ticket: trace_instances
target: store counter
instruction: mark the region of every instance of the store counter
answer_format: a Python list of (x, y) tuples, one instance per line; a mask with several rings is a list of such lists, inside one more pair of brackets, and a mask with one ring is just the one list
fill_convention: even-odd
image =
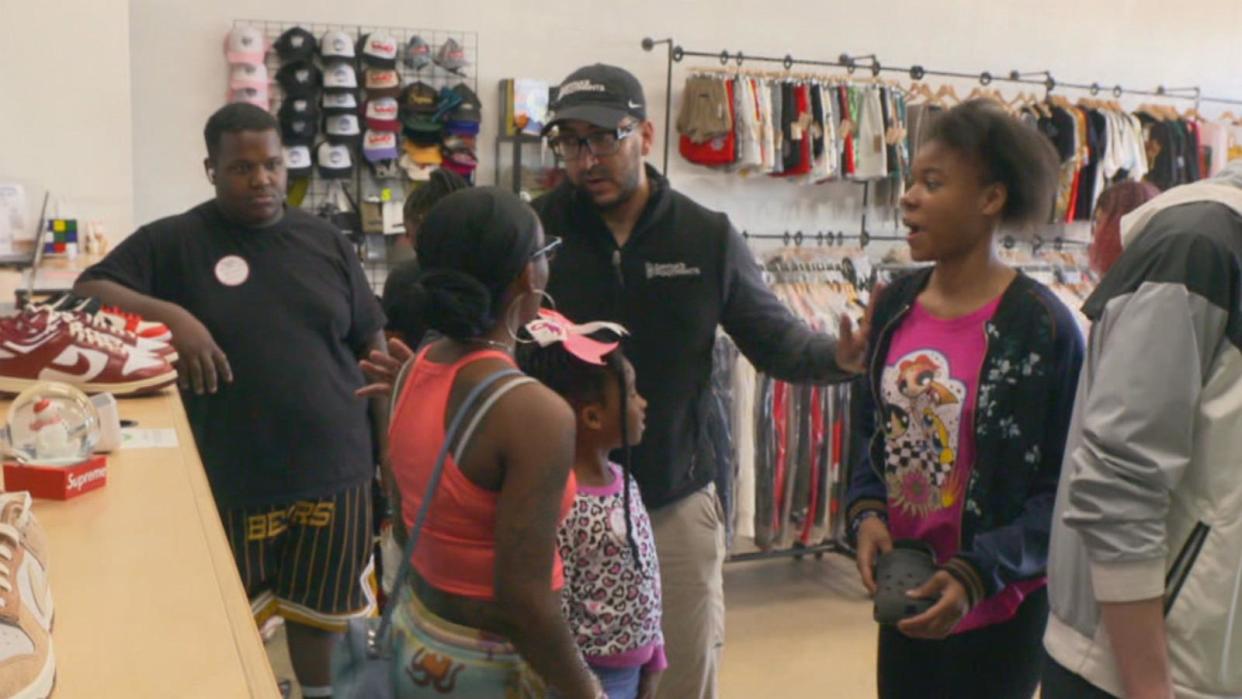
[[(137, 421), (139, 428), (176, 430), (177, 447), (121, 449), (109, 457), (106, 487), (65, 502), (37, 500), (33, 510), (50, 540), (50, 578), (55, 607), (53, 646), (58, 668), (54, 698), (239, 697), (279, 697), (277, 686), (230, 551), (186, 417), (174, 388), (156, 396), (120, 400), (121, 419)], [(8, 402), (0, 402), (0, 414), (7, 410)]]

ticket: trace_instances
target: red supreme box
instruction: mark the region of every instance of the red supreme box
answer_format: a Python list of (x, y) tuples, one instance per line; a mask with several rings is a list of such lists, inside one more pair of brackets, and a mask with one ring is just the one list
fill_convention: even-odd
[(59, 500), (68, 500), (88, 492), (103, 488), (107, 480), (107, 457), (102, 455), (97, 455), (88, 460), (71, 466), (59, 467), (28, 465), (7, 461), (3, 465), (5, 491), (28, 491), (36, 498)]

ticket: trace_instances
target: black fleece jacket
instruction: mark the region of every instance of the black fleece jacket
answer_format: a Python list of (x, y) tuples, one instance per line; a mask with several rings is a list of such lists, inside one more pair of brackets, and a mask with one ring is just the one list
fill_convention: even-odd
[(718, 325), (723, 327), (746, 357), (760, 370), (786, 381), (842, 382), (850, 378), (835, 362), (835, 341), (828, 335), (815, 333), (781, 303), (763, 282), (761, 270), (745, 242), (723, 213), (708, 210), (673, 189), (655, 169), (647, 166), (652, 196), (625, 245), (619, 248), (594, 204), (567, 183), (534, 202), (547, 234), (562, 237), (565, 242), (552, 266), (548, 290), (562, 312), (576, 322), (607, 320), (623, 323), (632, 333), (623, 346), (636, 369), (638, 389), (648, 402), (647, 429), (642, 445), (634, 449), (632, 469), (648, 507), (669, 505), (715, 481), (715, 465), (709, 455), (707, 420), (725, 420), (711, 400), (710, 379), (713, 345)]

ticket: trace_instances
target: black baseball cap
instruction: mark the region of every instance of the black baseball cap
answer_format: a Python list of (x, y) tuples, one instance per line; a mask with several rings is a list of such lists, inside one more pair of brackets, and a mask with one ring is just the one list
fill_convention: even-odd
[(603, 128), (615, 128), (627, 115), (642, 121), (646, 120), (646, 102), (642, 86), (635, 76), (622, 68), (601, 64), (596, 64), (578, 69), (568, 76), (557, 89), (555, 97), (550, 106), (548, 123), (544, 130), (545, 133), (559, 122), (570, 120), (582, 120)]
[(310, 97), (316, 96), (321, 89), (322, 79), (322, 72), (311, 61), (299, 61), (284, 65), (277, 73), (276, 79), (287, 96)]
[(302, 61), (312, 61), (318, 52), (318, 42), (312, 33), (301, 27), (294, 27), (281, 35), (274, 46), (283, 63)]

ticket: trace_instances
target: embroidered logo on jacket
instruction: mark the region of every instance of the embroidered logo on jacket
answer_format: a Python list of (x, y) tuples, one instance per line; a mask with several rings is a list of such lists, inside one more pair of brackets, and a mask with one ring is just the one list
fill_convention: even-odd
[(683, 262), (665, 264), (651, 263), (646, 263), (646, 271), (647, 279), (662, 278), (672, 278), (695, 277), (701, 276), (701, 269), (697, 267), (692, 267)]

